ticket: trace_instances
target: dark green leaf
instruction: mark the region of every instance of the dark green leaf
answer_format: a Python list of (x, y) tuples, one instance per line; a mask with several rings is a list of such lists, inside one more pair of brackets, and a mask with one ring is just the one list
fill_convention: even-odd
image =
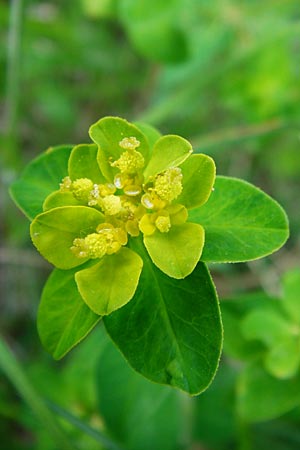
[(72, 149), (71, 145), (52, 147), (32, 161), (25, 169), (20, 178), (11, 185), (10, 192), (13, 199), (18, 206), (31, 221), (37, 214), (43, 211), (43, 203), (46, 197), (52, 192), (58, 189), (61, 181), (68, 173), (68, 161), (70, 153)]
[(100, 342), (105, 341), (106, 345), (99, 360), (97, 372), (97, 387), (99, 402), (99, 409), (110, 433), (127, 448), (131, 450), (152, 450), (156, 449), (173, 450), (177, 448), (179, 438), (182, 432), (181, 426), (182, 416), (180, 407), (182, 400), (175, 390), (167, 387), (158, 385), (150, 382), (131, 369), (121, 355), (104, 334)]
[(210, 383), (216, 371), (220, 354), (222, 341), (222, 330), (218, 303), (215, 290), (207, 268), (203, 263), (199, 263), (191, 275), (182, 280), (171, 279), (153, 265), (140, 241), (136, 239), (131, 244), (132, 248), (142, 256), (144, 265), (139, 284), (134, 298), (125, 306), (104, 319), (107, 330), (112, 338), (132, 367), (149, 379), (159, 383), (171, 385), (194, 395), (204, 391)]
[(84, 302), (79, 293), (75, 281), (74, 276), (76, 269), (65, 271), (55, 269), (48, 279), (43, 290), (38, 312), (38, 331), (42, 342), (47, 351), (52, 354), (55, 359), (60, 359), (86, 336), (101, 318), (91, 311)]
[(190, 211), (189, 220), (201, 224), (205, 230), (205, 244), (202, 256), (202, 261), (221, 262), (241, 262), (256, 259), (267, 255), (277, 250), (284, 244), (288, 237), (288, 222), (285, 212), (277, 202), (259, 189), (247, 182), (237, 179), (226, 177), (217, 177), (214, 190), (206, 204), (199, 208)]

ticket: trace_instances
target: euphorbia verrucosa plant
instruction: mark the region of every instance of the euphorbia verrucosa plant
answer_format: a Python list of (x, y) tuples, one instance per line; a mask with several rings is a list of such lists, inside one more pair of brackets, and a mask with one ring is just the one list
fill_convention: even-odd
[(51, 148), (33, 161), (10, 189), (16, 203), (32, 221), (30, 230), (33, 243), (42, 255), (56, 267), (45, 285), (38, 313), (38, 330), (44, 346), (58, 360), (88, 334), (102, 317), (108, 333), (132, 367), (153, 381), (171, 385), (196, 395), (207, 387), (215, 374), (221, 352), (222, 336), (221, 319), (216, 292), (205, 262), (240, 262), (262, 257), (280, 248), (288, 237), (287, 217), (281, 207), (265, 193), (250, 184), (238, 179), (217, 176), (213, 159), (206, 155), (193, 152), (191, 144), (179, 135), (161, 136), (158, 131), (146, 124), (132, 124), (121, 118), (107, 116), (91, 126), (90, 133), (93, 143)]

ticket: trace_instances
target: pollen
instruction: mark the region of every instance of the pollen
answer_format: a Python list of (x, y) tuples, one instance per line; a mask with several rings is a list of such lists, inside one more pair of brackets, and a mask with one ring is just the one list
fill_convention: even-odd
[(140, 146), (140, 141), (137, 140), (136, 137), (132, 136), (134, 137), (126, 137), (122, 139), (119, 143), (119, 146), (124, 149), (129, 150), (134, 150)]
[(107, 250), (107, 244), (105, 235), (100, 235), (97, 233), (92, 233), (87, 236), (83, 239), (78, 238), (73, 241), (73, 245), (70, 250), (78, 257), (95, 259), (96, 258), (102, 258), (106, 254)]
[(160, 231), (160, 232), (165, 233), (169, 231), (171, 226), (170, 217), (168, 216), (163, 215), (159, 215), (155, 221), (156, 228)]
[(62, 181), (59, 186), (60, 186), (61, 193), (62, 192), (66, 192), (70, 191), (72, 184), (72, 182), (69, 176), (67, 176), (63, 178)]
[(71, 190), (75, 198), (80, 201), (88, 202), (90, 199), (91, 192), (94, 188), (94, 184), (93, 183), (90, 179), (86, 178), (82, 178), (75, 180), (72, 184)]
[(120, 197), (115, 195), (108, 195), (105, 197), (100, 199), (99, 202), (100, 206), (104, 212), (108, 215), (115, 215), (121, 212), (122, 206)]
[(154, 183), (154, 190), (159, 197), (163, 200), (170, 202), (175, 199), (181, 194), (182, 190), (182, 174), (180, 168), (171, 168), (156, 176)]
[(112, 167), (116, 167), (120, 170), (121, 174), (130, 174), (132, 175), (136, 173), (144, 167), (145, 161), (143, 155), (139, 152), (134, 149), (130, 149), (122, 153), (119, 159), (111, 163), (110, 163)]

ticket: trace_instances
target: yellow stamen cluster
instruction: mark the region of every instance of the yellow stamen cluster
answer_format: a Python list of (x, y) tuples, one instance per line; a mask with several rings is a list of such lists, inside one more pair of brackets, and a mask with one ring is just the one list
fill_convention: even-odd
[(88, 235), (84, 238), (77, 238), (73, 241), (73, 245), (70, 250), (78, 257), (83, 258), (89, 258), (93, 259), (97, 258), (101, 258), (107, 254), (109, 255), (117, 252), (122, 246), (127, 244), (127, 234), (123, 229), (119, 228), (115, 228), (112, 224), (108, 223), (102, 223), (97, 228), (96, 233), (92, 233)]
[(170, 202), (172, 201), (180, 195), (182, 191), (182, 174), (180, 168), (175, 167), (168, 169), (163, 173), (158, 175), (155, 179), (154, 186), (154, 190), (159, 197), (163, 200)]
[(182, 193), (182, 176), (181, 169), (177, 167), (169, 168), (144, 182), (143, 171), (145, 164), (144, 156), (136, 150), (140, 146), (140, 142), (134, 137), (129, 137), (121, 140), (119, 144), (123, 151), (117, 160), (110, 162), (111, 166), (119, 170), (114, 177), (114, 183), (96, 184), (85, 177), (72, 182), (69, 177), (64, 178), (60, 186), (62, 191), (71, 191), (78, 200), (85, 201), (87, 205), (100, 208), (105, 216), (105, 223), (98, 226), (97, 230), (83, 238), (76, 238), (71, 249), (76, 256), (84, 258), (101, 258), (105, 255), (114, 253), (127, 243), (128, 235), (135, 237), (141, 232), (145, 235), (150, 235), (156, 232), (167, 233), (173, 225), (183, 224), (187, 219), (188, 214), (186, 209), (183, 205), (171, 203)]

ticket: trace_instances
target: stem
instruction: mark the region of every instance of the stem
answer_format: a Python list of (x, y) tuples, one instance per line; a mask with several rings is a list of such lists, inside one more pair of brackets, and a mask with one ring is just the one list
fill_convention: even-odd
[(1, 336), (0, 337), (0, 368), (14, 386), (20, 395), (32, 410), (43, 427), (48, 430), (49, 434), (52, 438), (58, 448), (62, 450), (73, 450), (76, 448), (69, 440), (58, 423), (53, 415), (45, 405), (43, 401), (39, 396), (27, 378), (22, 368)]
[(7, 140), (5, 148), (4, 159), (5, 166), (13, 168), (17, 165), (19, 160), (18, 141), (18, 135), (17, 131), (18, 127), (18, 114), (19, 104), (20, 82), (21, 40), (23, 9), (23, 0), (11, 0), (11, 1), (8, 36), (7, 55), (6, 88), (5, 111), (5, 121), (6, 138)]

